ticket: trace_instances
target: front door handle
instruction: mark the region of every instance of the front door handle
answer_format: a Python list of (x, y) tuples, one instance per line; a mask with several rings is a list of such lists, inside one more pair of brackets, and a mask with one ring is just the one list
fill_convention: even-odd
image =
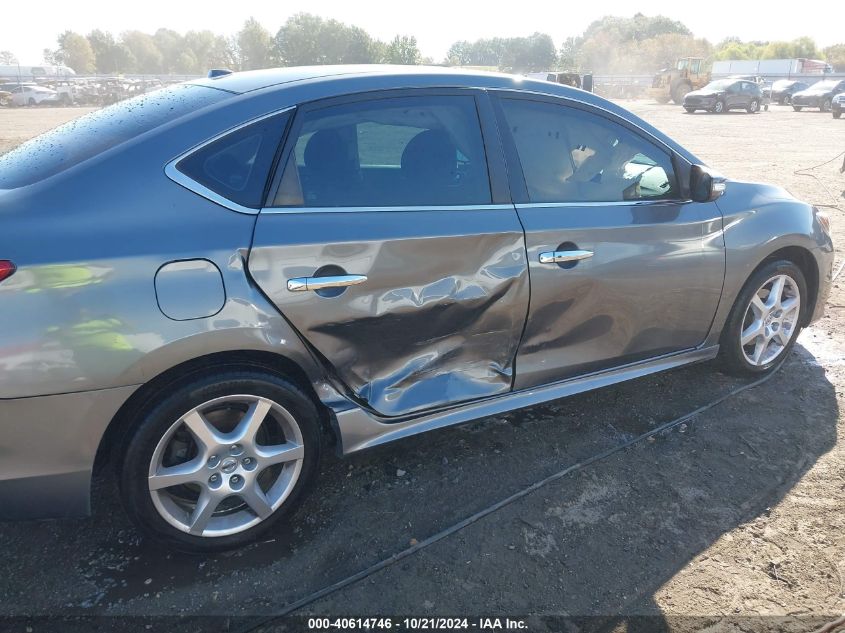
[(539, 262), (543, 264), (554, 264), (579, 261), (590, 258), (595, 254), (591, 251), (583, 250), (568, 250), (564, 251), (557, 251), (543, 252), (539, 254)]
[(368, 280), (365, 275), (341, 275), (339, 276), (309, 277), (292, 278), (288, 280), (287, 287), (289, 291), (294, 292), (315, 291), (333, 288), (341, 288), (360, 284)]

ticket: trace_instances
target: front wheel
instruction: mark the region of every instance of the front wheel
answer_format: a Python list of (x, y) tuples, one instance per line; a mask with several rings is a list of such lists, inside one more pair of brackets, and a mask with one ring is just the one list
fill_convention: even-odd
[(717, 114), (721, 114), (725, 112), (725, 105), (723, 101), (719, 100), (715, 104), (712, 111)]
[(237, 548), (254, 540), (290, 512), (316, 473), (320, 450), (318, 413), (313, 402), (299, 388), (278, 376), (256, 369), (226, 369), (206, 376), (187, 377), (140, 414), (124, 444), (119, 479), (121, 498), (129, 517), (147, 535), (169, 547), (186, 551), (209, 552)]
[(696, 108), (686, 107), (684, 108), (686, 111), (686, 112), (690, 113), (694, 113), (696, 110)]
[(794, 111), (799, 112), (802, 110), (802, 106), (793, 106)]
[(773, 370), (792, 348), (803, 324), (804, 304), (808, 295), (805, 277), (795, 264), (787, 260), (778, 260), (767, 264), (753, 274), (739, 294), (723, 330), (720, 342), (720, 357), (723, 365), (730, 373), (763, 375)]
[(684, 98), (686, 94), (692, 91), (692, 87), (690, 83), (682, 82), (674, 86), (671, 91), (671, 95), (673, 102), (679, 105), (683, 103)]
[(841, 117), (841, 110), (837, 110), (839, 111), (833, 111), (832, 114), (833, 118), (838, 119)]

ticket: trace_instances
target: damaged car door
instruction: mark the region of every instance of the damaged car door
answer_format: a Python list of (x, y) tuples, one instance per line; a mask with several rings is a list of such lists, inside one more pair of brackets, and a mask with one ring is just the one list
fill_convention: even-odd
[(268, 206), (259, 213), (248, 266), (252, 277), (332, 371), (353, 398), (383, 416), (397, 416), (508, 392), (512, 388), (514, 359), (528, 308), (528, 277), (523, 230), (507, 194), (502, 157), (492, 123), (480, 124), (479, 108), (491, 109), (485, 95), (472, 90), (418, 91), (372, 93), (300, 106), (292, 124)]

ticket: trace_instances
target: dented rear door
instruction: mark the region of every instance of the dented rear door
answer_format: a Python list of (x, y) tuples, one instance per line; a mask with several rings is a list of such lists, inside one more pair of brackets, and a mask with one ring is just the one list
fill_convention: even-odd
[(397, 416), (508, 392), (512, 388), (514, 359), (528, 308), (528, 277), (523, 233), (515, 208), (502, 197), (503, 166), (496, 139), (480, 125), (479, 110), (489, 107), (475, 91), (432, 91), (371, 94), (300, 108), (292, 127), (272, 203), (259, 214), (249, 261), (250, 274), (356, 399), (384, 416)]

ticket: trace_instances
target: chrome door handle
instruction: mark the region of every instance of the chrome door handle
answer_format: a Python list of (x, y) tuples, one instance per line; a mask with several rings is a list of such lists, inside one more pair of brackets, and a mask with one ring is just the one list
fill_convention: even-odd
[(568, 250), (566, 251), (557, 251), (543, 252), (539, 254), (539, 262), (543, 264), (565, 263), (568, 262), (578, 261), (590, 258), (595, 254), (591, 251), (581, 250)]
[(341, 276), (309, 277), (292, 278), (288, 280), (287, 287), (289, 291), (294, 292), (315, 291), (324, 289), (346, 287), (360, 284), (368, 280), (365, 275), (343, 275)]

